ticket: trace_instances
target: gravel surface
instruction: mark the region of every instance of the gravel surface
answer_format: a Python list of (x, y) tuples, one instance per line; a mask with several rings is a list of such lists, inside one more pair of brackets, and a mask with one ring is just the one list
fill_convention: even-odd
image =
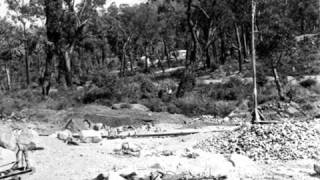
[(319, 152), (320, 146), (320, 127), (315, 125), (314, 123), (298, 122), (287, 122), (282, 124), (266, 125), (262, 125), (244, 126), (237, 130), (238, 131), (224, 133), (218, 136), (213, 137), (200, 142), (195, 147), (208, 151), (226, 154), (230, 154), (235, 152), (247, 155), (250, 159), (267, 161), (270, 160), (293, 160), (311, 158), (316, 159), (320, 156)]

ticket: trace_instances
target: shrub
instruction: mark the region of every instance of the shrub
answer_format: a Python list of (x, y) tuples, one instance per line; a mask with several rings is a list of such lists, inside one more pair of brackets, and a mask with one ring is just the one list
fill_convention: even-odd
[(262, 104), (266, 102), (278, 99), (278, 92), (276, 88), (277, 87), (275, 87), (271, 85), (272, 86), (268, 86), (260, 87), (258, 90), (258, 104)]
[(48, 104), (47, 108), (54, 110), (58, 110), (56, 111), (62, 110), (68, 108), (70, 104), (69, 103), (67, 100), (63, 99), (58, 99), (60, 100), (54, 100)]
[(180, 109), (182, 114), (184, 114), (190, 116), (194, 116), (206, 114), (223, 117), (228, 115), (229, 114), (234, 110), (236, 106), (234, 101), (218, 101), (207, 99), (209, 98), (201, 97), (200, 95), (192, 94), (188, 94), (188, 96), (181, 98), (176, 101), (175, 102), (176, 107)]
[(174, 103), (180, 109), (182, 113), (189, 116), (193, 116), (201, 114), (204, 114), (206, 110), (205, 106), (206, 102), (205, 102), (206, 100), (198, 94), (194, 93), (188, 93), (185, 97), (177, 99)]
[(195, 86), (196, 82), (195, 75), (191, 73), (186, 73), (181, 79), (177, 90), (176, 97), (183, 97), (185, 93), (190, 92), (192, 91)]
[(303, 87), (299, 85), (296, 85), (294, 86), (289, 85), (285, 87), (285, 91), (286, 95), (290, 100), (300, 103), (304, 103), (310, 96), (310, 91), (306, 88)]
[(319, 94), (320, 94), (320, 85), (315, 85), (310, 88), (311, 91), (316, 93)]
[(205, 86), (200, 92), (201, 94), (205, 94), (209, 97), (215, 100), (225, 100), (229, 101), (238, 100), (245, 98), (251, 94), (250, 85), (244, 85), (240, 79), (236, 78), (231, 78), (229, 81), (224, 84), (210, 85)]
[(206, 114), (209, 114), (220, 117), (224, 117), (230, 114), (236, 107), (235, 103), (233, 102), (219, 101), (215, 101), (217, 102), (208, 102), (206, 105)]
[(181, 114), (182, 113), (181, 109), (180, 109), (174, 104), (173, 103), (169, 103), (167, 106), (167, 111), (172, 114)]
[(120, 108), (123, 109), (129, 109), (133, 106), (132, 105), (127, 103), (124, 103), (120, 105)]
[(316, 85), (317, 81), (313, 79), (307, 79), (301, 82), (300, 83), (301, 86), (305, 88), (310, 88), (312, 86)]
[(263, 72), (258, 71), (257, 76), (256, 82), (258, 86), (263, 87), (268, 81), (266, 77), (266, 74), (262, 71)]
[(312, 105), (313, 104), (307, 103), (303, 105), (302, 104), (301, 109), (304, 111), (311, 111), (316, 108)]
[(157, 88), (152, 81), (151, 78), (145, 75), (138, 74), (140, 75), (135, 76), (133, 80), (133, 82), (137, 82), (140, 83), (141, 98), (144, 99), (146, 98), (147, 99), (156, 97), (157, 93)]
[(109, 99), (109, 100), (113, 98), (113, 94), (109, 89), (95, 88), (93, 89), (92, 89), (84, 94), (83, 99), (82, 97), (82, 102), (86, 104), (95, 102), (96, 100), (101, 99)]
[(166, 106), (160, 99), (156, 98), (151, 98), (153, 99), (148, 99), (143, 101), (142, 104), (149, 108), (151, 111), (156, 112), (163, 112), (167, 110)]

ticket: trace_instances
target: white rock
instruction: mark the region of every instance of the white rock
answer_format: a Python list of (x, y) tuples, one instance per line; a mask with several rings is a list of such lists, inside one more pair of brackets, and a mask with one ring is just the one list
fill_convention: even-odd
[(61, 131), (57, 132), (57, 138), (64, 141), (64, 140), (68, 140), (67, 139), (72, 137), (72, 132), (69, 130), (63, 130), (65, 131)]
[(98, 143), (102, 141), (102, 139), (101, 132), (93, 130), (82, 130), (80, 133), (80, 140), (85, 143)]
[(35, 130), (31, 129), (23, 129), (18, 133), (17, 138), (17, 142), (22, 145), (28, 145), (33, 144), (37, 147), (39, 147), (40, 141), (39, 135), (38, 134)]

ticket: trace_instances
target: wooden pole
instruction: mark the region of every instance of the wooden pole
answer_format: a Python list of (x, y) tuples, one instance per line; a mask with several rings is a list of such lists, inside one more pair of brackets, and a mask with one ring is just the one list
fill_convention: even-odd
[(256, 8), (256, 4), (255, 0), (253, 0), (251, 1), (252, 7), (252, 21), (251, 25), (252, 25), (251, 29), (252, 31), (252, 58), (253, 80), (253, 95), (254, 109), (253, 114), (252, 123), (256, 123), (260, 121), (260, 117), (258, 111), (257, 93), (256, 75), (256, 61), (255, 44), (255, 18)]

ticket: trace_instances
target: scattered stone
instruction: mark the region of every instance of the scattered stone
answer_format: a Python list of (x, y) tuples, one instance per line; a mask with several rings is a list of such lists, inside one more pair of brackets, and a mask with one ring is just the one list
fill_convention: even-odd
[(266, 161), (273, 160), (293, 160), (317, 157), (319, 157), (319, 153), (320, 147), (318, 147), (320, 136), (320, 130), (315, 128), (313, 124), (305, 122), (293, 122), (289, 121), (281, 124), (261, 125), (244, 126), (236, 131), (231, 132), (227, 132), (217, 137), (210, 138), (200, 143), (195, 147), (208, 151), (212, 151), (225, 154), (240, 153), (245, 155), (254, 160), (262, 160)]
[(195, 159), (200, 156), (199, 155), (199, 154), (194, 152), (190, 152), (184, 155), (183, 156), (191, 159)]
[(174, 154), (174, 152), (173, 151), (165, 150), (161, 152), (161, 155), (166, 156), (173, 156)]
[(142, 147), (136, 144), (126, 142), (121, 145), (121, 149), (115, 149), (114, 152), (119, 155), (127, 155), (136, 157), (140, 157), (141, 153)]

